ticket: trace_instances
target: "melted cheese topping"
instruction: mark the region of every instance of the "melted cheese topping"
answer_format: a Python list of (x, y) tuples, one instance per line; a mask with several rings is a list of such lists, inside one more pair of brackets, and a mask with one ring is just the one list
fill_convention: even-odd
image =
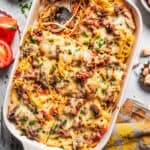
[(126, 66), (134, 41), (135, 24), (130, 10), (125, 4), (123, 0), (90, 0), (88, 4), (83, 1), (74, 1), (71, 8), (72, 18), (64, 24), (60, 24), (54, 20), (55, 11), (64, 4), (63, 1), (55, 2), (51, 5), (47, 0), (43, 0), (39, 9), (39, 17), (31, 27), (29, 27), (24, 37), (24, 41), (20, 49), (21, 53), (18, 65), (14, 76), (8, 112), (8, 119), (14, 123), (21, 133), (29, 138), (50, 146), (59, 147), (66, 150), (89, 150), (96, 146), (109, 127), (112, 113), (118, 100), (126, 70)]

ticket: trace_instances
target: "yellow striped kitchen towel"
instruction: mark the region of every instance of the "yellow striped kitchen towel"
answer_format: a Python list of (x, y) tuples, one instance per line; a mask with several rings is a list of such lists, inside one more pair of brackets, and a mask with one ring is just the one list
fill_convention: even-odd
[(120, 111), (117, 121), (110, 139), (104, 150), (150, 150), (150, 110), (147, 108), (143, 106), (144, 105), (134, 100), (128, 99), (127, 99)]

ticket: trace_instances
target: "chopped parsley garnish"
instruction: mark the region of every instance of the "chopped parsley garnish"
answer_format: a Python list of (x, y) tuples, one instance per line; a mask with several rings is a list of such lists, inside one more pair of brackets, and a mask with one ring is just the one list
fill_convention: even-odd
[(61, 125), (65, 125), (67, 122), (66, 118), (62, 123)]
[(112, 64), (113, 65), (110, 61), (108, 64), (108, 67), (112, 68)]
[(83, 116), (84, 112), (83, 109), (82, 111), (81, 109), (80, 114), (82, 114)]
[(59, 125), (55, 125), (54, 130), (58, 129), (59, 128), (61, 127)]
[(42, 63), (38, 66), (42, 67), (44, 64), (45, 63)]
[(27, 2), (29, 3), (21, 3), (20, 6), (20, 10), (23, 15), (27, 16), (26, 12), (27, 13), (31, 8), (32, 4), (32, 2)]
[(38, 41), (33, 39), (34, 38), (30, 37), (30, 42), (33, 44), (38, 44)]
[(52, 43), (54, 42), (54, 39), (49, 39), (49, 42)]
[(30, 121), (29, 124), (31, 126), (35, 125), (35, 121)]
[(72, 52), (71, 49), (68, 49), (68, 52), (71, 56)]
[(98, 89), (97, 87), (95, 90), (95, 93), (97, 93)]
[(64, 149), (64, 146), (62, 145), (61, 144), (60, 148)]
[(52, 72), (55, 72), (56, 68), (56, 66), (54, 64), (52, 67)]
[(40, 132), (42, 128), (39, 128), (35, 131)]
[(107, 40), (105, 39), (99, 39), (97, 42), (98, 48), (100, 48), (104, 45), (106, 44)]
[(117, 46), (121, 46), (120, 45), (118, 41), (116, 41), (113, 43)]
[(91, 43), (88, 41), (84, 41), (83, 44), (87, 46)]
[(88, 37), (88, 34), (86, 32), (82, 32), (82, 36), (87, 37)]
[(76, 51), (80, 51), (82, 49), (78, 48), (77, 47)]
[(8, 29), (12, 30), (16, 30), (16, 27), (14, 26), (12, 26)]
[(94, 49), (98, 52), (100, 49), (98, 48)]
[(60, 78), (60, 81), (64, 81), (64, 77), (62, 75)]
[(104, 90), (101, 91), (103, 96), (107, 95), (106, 94), (106, 91)]
[(22, 118), (21, 121), (22, 124), (24, 124), (28, 121), (27, 120), (26, 118)]
[(50, 131), (51, 134), (55, 134), (57, 129), (61, 127), (60, 126), (56, 124), (54, 128)]
[(26, 131), (25, 130), (21, 130), (21, 136), (25, 136), (26, 135)]
[(77, 64), (77, 66), (81, 68), (82, 66), (82, 62), (78, 61)]

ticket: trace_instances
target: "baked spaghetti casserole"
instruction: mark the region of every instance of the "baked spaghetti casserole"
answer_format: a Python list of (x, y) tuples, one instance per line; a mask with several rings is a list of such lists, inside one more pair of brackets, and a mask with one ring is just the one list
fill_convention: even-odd
[(13, 79), (8, 112), (8, 119), (15, 124), (16, 128), (20, 130), (21, 135), (44, 144), (51, 147), (59, 147), (66, 150), (90, 150), (96, 146), (109, 127), (112, 114), (116, 108), (123, 81), (126, 74), (126, 70), (128, 59), (134, 43), (134, 33), (136, 29), (132, 13), (123, 0), (48, 0), (41, 0), (40, 8), (37, 10), (38, 16), (32, 25), (28, 27), (22, 44), (20, 47), (20, 56)]

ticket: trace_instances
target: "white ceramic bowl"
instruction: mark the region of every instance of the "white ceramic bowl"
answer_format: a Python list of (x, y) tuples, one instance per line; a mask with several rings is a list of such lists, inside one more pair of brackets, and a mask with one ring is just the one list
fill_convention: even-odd
[(141, 3), (145, 9), (146, 10), (148, 10), (146, 11), (150, 13), (150, 6), (148, 6), (147, 0), (140, 0), (141, 2)]

